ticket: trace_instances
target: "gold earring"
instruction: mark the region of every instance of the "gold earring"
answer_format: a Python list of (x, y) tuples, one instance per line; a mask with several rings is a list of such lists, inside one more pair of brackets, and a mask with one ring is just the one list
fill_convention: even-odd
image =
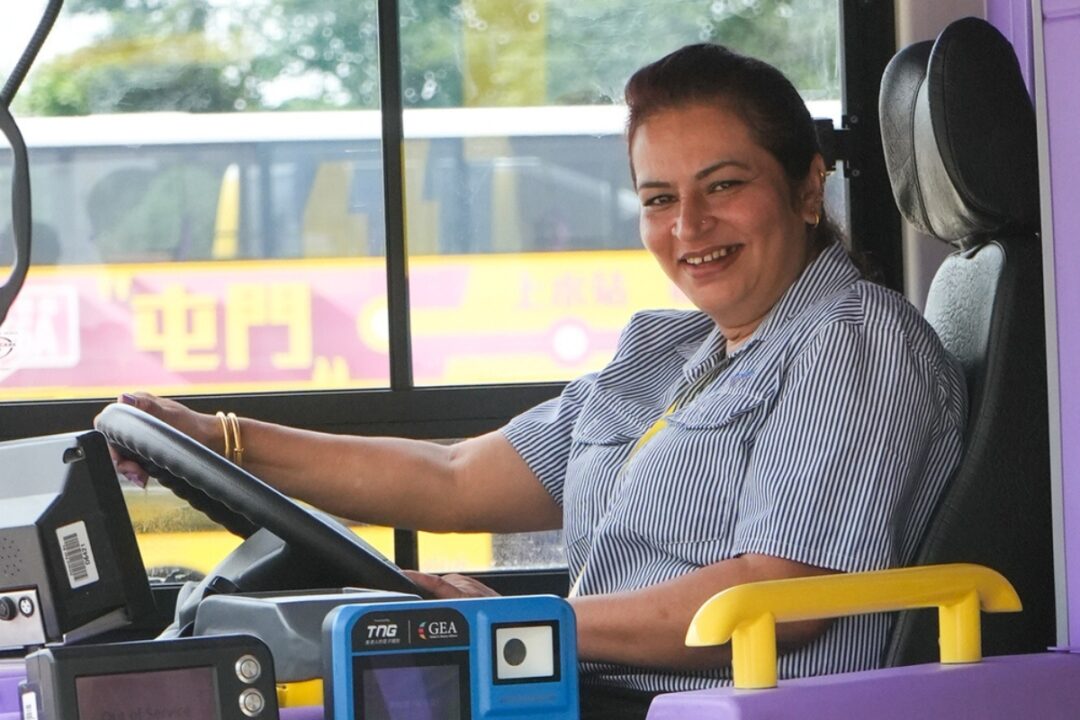
[(820, 212), (815, 210), (813, 221), (809, 224), (811, 228), (815, 228), (819, 225), (820, 221)]

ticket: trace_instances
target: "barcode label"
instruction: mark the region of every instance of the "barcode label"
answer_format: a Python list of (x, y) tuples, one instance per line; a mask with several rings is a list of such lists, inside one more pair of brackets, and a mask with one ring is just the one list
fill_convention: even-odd
[(28, 689), (24, 689), (21, 696), (22, 712), (22, 720), (38, 720), (39, 716), (37, 710), (37, 702), (36, 693)]
[(82, 520), (59, 528), (56, 532), (60, 545), (70, 586), (74, 589), (97, 582), (99, 577), (85, 524)]

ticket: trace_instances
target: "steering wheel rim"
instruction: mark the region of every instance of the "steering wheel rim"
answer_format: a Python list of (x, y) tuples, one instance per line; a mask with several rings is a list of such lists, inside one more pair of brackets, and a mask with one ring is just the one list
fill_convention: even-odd
[(195, 508), (234, 533), (246, 538), (260, 528), (265, 528), (286, 543), (316, 558), (351, 584), (413, 594), (424, 594), (399, 568), (361, 538), (337, 521), (322, 513), (302, 505), (163, 421), (132, 406), (115, 403), (106, 407), (95, 420), (95, 427), (115, 447), (144, 466), (160, 482)]

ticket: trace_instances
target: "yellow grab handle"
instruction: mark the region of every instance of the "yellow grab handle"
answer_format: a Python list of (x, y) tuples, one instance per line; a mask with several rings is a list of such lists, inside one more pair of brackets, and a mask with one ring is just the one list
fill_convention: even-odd
[(686, 646), (712, 646), (731, 641), (734, 684), (735, 688), (765, 688), (777, 686), (775, 623), (829, 618), (847, 615), (937, 606), (942, 663), (978, 662), (981, 658), (980, 609), (986, 612), (1015, 612), (1021, 610), (1020, 600), (1010, 583), (1000, 574), (990, 568), (972, 564), (948, 564), (757, 582), (732, 587), (713, 596), (698, 609), (686, 635)]

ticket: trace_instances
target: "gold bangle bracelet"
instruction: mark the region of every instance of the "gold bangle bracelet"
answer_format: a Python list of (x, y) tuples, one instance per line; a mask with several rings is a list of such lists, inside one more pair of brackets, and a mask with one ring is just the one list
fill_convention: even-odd
[(241, 439), (240, 423), (237, 415), (232, 412), (228, 412), (227, 417), (232, 431), (233, 439), (232, 460), (238, 466), (242, 466), (244, 448)]
[(225, 412), (219, 411), (215, 414), (221, 424), (224, 438), (224, 447), (223, 456), (230, 460), (232, 456), (232, 436), (227, 418)]

